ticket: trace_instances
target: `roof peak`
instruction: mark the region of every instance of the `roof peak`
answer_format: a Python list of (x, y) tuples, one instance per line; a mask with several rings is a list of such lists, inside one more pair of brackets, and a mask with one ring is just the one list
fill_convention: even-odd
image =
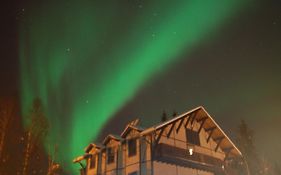
[[(203, 128), (207, 131), (212, 130), (210, 129), (215, 128), (217, 130), (215, 136), (213, 134), (212, 138), (216, 138), (223, 137), (225, 140), (224, 146), (225, 148), (229, 148), (229, 147), (233, 148), (231, 152), (236, 155), (238, 154), (241, 155), (241, 153), (231, 140), (229, 138), (220, 127), (208, 113), (203, 106), (199, 106), (189, 111), (170, 119), (164, 122), (161, 122), (155, 125), (145, 129), (139, 126), (138, 125), (140, 121), (139, 119), (136, 119), (128, 123), (125, 128), (121, 135), (110, 134), (106, 136), (102, 143), (103, 143), (103, 146), (107, 144), (109, 140), (113, 139), (117, 141), (122, 141), (124, 140), (127, 133), (132, 129), (136, 130), (143, 136), (161, 129), (166, 126), (178, 121), (185, 120), (186, 117), (192, 117), (193, 122), (195, 119), (196, 121), (201, 123), (201, 128)], [(94, 148), (93, 147), (89, 147), (90, 145), (86, 148), (88, 149), (86, 150)], [(206, 120), (205, 124), (201, 121)], [(95, 145), (97, 144), (92, 144)]]

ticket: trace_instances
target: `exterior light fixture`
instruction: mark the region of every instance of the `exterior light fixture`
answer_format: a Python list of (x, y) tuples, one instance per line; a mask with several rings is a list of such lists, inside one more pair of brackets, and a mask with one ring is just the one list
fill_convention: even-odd
[(190, 157), (192, 154), (193, 156), (193, 148), (190, 148), (188, 149)]
[(194, 145), (192, 145), (188, 144), (187, 147), (187, 152), (189, 156), (192, 156), (194, 153)]

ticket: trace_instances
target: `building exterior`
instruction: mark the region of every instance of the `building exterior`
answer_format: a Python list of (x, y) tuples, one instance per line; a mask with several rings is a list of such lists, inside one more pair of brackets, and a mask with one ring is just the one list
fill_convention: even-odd
[[(138, 125), (138, 120), (132, 122), (128, 124), (120, 136), (114, 135), (108, 135), (101, 145), (97, 144), (90, 144), (85, 150), (85, 154), (73, 160), (74, 163), (80, 163), (82, 167), (81, 174), (92, 175), (235, 175), (240, 173), (230, 166), (234, 160), (242, 160), (242, 154), (228, 137), (206, 111), (203, 107), (199, 107), (159, 124), (146, 129), (142, 128)], [(81, 163), (83, 161), (87, 162), (85, 166)]]

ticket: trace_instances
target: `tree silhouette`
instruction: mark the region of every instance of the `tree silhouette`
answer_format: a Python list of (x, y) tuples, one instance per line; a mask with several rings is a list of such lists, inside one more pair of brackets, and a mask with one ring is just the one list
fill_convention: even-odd
[(2, 158), (4, 157), (3, 152), (6, 136), (8, 129), (12, 120), (13, 120), (15, 113), (15, 105), (13, 100), (11, 99), (1, 99), (0, 104), (0, 158)]
[(281, 170), (278, 164), (276, 163), (275, 163), (274, 168), (273, 172), (274, 170), (274, 175), (280, 175), (281, 174)]
[(58, 149), (58, 145), (56, 143), (54, 146), (54, 149), (52, 153), (51, 154), (51, 149), (49, 148), (48, 160), (48, 164), (47, 175), (55, 175), (60, 174), (62, 173), (57, 173), (62, 170), (60, 164), (56, 163), (55, 161), (57, 154)]
[(43, 111), (43, 107), (40, 98), (35, 98), (37, 99), (34, 99), (32, 107), (28, 116), (29, 121), (30, 120), (25, 133), (26, 142), (26, 146), (24, 152), (24, 157), (22, 174), (26, 175), (28, 174), (31, 155), (34, 153), (34, 148), (40, 144), (42, 144), (47, 134), (49, 126), (47, 119)]
[(163, 111), (161, 118), (162, 123), (163, 122), (167, 121), (167, 115), (165, 111)]
[(171, 115), (174, 117), (178, 116), (178, 113), (174, 110), (173, 114)]
[(241, 120), (241, 122), (238, 128), (237, 143), (242, 153), (244, 158), (244, 163), (247, 165), (245, 165), (251, 175), (255, 175), (262, 174), (261, 165), (261, 161), (259, 157), (258, 156), (254, 142), (254, 134), (253, 130), (250, 129), (244, 120)]

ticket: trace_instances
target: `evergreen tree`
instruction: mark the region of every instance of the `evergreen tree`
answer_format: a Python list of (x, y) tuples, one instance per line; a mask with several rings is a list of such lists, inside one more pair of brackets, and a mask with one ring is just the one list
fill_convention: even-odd
[(163, 111), (161, 119), (162, 123), (163, 122), (167, 121), (167, 115), (165, 111)]
[(253, 132), (248, 126), (244, 120), (241, 120), (241, 122), (238, 128), (237, 143), (243, 155), (243, 160), (244, 158), (243, 164), (245, 164), (245, 168), (248, 170), (251, 175), (257, 175), (262, 174), (261, 167), (261, 161), (258, 156), (254, 142), (254, 134)]
[(276, 162), (273, 170), (274, 171), (274, 175), (281, 175), (281, 170), (278, 164)]
[(13, 156), (15, 151), (11, 152), (11, 148), (10, 145), (14, 142), (11, 142), (11, 136), (15, 135), (11, 135), (11, 131), (15, 131), (16, 129), (14, 124), (13, 123), (15, 118), (16, 112), (16, 107), (15, 100), (11, 98), (1, 98), (0, 101), (0, 175), (2, 171), (3, 172), (8, 171), (8, 167), (11, 160), (11, 156)]
[(178, 113), (174, 110), (173, 114), (171, 115), (174, 117), (178, 116)]
[(43, 107), (41, 102), (39, 98), (35, 99), (34, 98), (33, 104), (28, 117), (30, 121), (27, 127), (25, 136), (26, 138), (26, 144), (24, 152), (24, 156), (22, 174), (25, 175), (29, 174), (31, 156), (36, 154), (34, 153), (35, 147), (42, 146), (43, 143), (47, 134), (49, 126), (47, 119), (43, 111)]

